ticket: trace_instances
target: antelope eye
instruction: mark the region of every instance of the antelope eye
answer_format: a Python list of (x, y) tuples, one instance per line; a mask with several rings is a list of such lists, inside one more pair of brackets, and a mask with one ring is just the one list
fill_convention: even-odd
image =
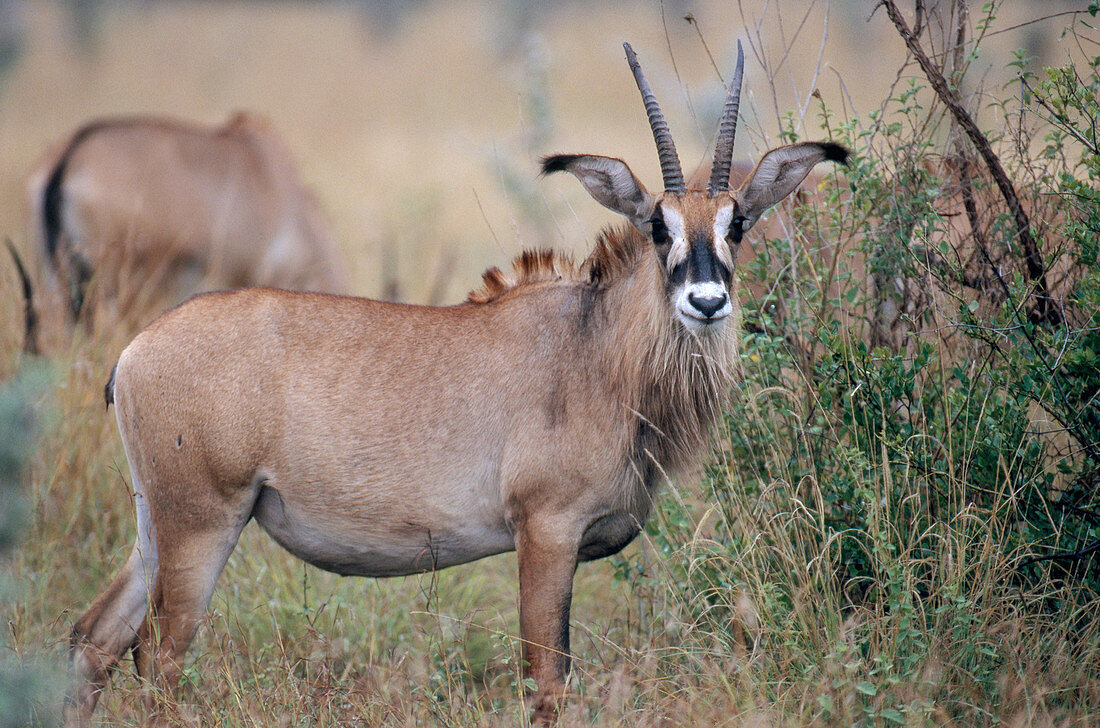
[(664, 222), (663, 217), (659, 215), (656, 215), (649, 220), (651, 226), (652, 236), (654, 243), (659, 246), (669, 244), (668, 232)]
[(743, 216), (737, 216), (732, 219), (726, 238), (732, 243), (736, 244), (740, 244), (744, 231), (744, 223), (748, 220)]

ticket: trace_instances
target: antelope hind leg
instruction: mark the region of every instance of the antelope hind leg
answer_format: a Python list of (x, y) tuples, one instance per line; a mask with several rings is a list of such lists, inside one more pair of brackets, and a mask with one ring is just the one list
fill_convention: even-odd
[(218, 578), (236, 544), (249, 516), (245, 513), (219, 528), (178, 535), (164, 534), (159, 541), (160, 562), (150, 610), (134, 645), (134, 657), (138, 673), (145, 681), (145, 703), (155, 723), (165, 723), (165, 713), (171, 711), (183, 665), (184, 656), (202, 624)]
[(64, 721), (66, 726), (83, 726), (89, 723), (100, 694), (106, 684), (109, 671), (135, 642), (147, 610), (150, 575), (155, 569), (155, 554), (145, 554), (136, 543), (129, 559), (107, 588), (73, 627), (70, 657), (73, 684), (66, 700)]

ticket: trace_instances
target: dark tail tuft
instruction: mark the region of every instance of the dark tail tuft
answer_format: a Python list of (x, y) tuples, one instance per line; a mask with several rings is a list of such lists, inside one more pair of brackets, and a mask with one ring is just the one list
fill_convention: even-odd
[[(76, 132), (49, 175), (42, 197), (42, 230), (46, 261), (54, 266), (61, 276), (70, 293), (70, 307), (74, 320), (79, 314), (81, 309), (89, 275), (85, 264), (73, 256), (74, 261), (69, 261), (70, 265), (66, 266), (60, 264), (59, 258), (62, 253), (60, 240), (63, 231), (64, 185), (64, 178), (74, 151), (91, 135), (116, 122), (107, 121), (88, 124)], [(66, 275), (76, 275), (76, 280), (64, 280)], [(70, 270), (75, 266), (77, 271)]]
[(115, 401), (114, 394), (115, 382), (118, 364), (116, 363), (113, 368), (110, 376), (104, 388), (105, 404), (107, 408)]
[(570, 164), (583, 155), (568, 154), (547, 155), (540, 160), (541, 175), (548, 175), (557, 172), (568, 171)]
[(825, 154), (825, 159), (847, 165), (849, 158), (849, 151), (843, 146), (839, 144), (831, 142), (824, 142), (820, 145)]
[(63, 189), (62, 185), (65, 171), (72, 146), (61, 156), (51, 172), (44, 190), (42, 201), (42, 220), (45, 251), (47, 260), (54, 264), (57, 258), (62, 224)]
[(37, 356), (40, 352), (37, 340), (37, 315), (33, 303), (33, 289), (31, 281), (26, 269), (17, 251), (10, 238), (6, 238), (5, 243), (13, 259), (21, 281), (24, 300), (25, 331), (24, 338), (24, 350), (28, 355)]

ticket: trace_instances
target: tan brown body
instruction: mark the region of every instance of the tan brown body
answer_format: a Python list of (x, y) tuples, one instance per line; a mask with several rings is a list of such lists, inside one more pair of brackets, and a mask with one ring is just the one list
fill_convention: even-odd
[[(807, 143), (771, 150), (737, 191), (718, 183), (706, 192), (667, 184), (679, 167), (662, 151), (667, 191), (650, 194), (621, 160), (593, 155), (557, 155), (543, 159), (543, 171), (573, 173), (596, 200), (627, 217), (632, 226), (604, 232), (580, 267), (549, 252), (524, 252), (508, 274), (492, 268), (466, 303), (452, 307), (419, 307), (337, 296), (259, 289), (202, 295), (158, 318), (123, 351), (108, 387), (132, 473), (139, 535), (128, 563), (73, 629), (74, 687), (70, 723), (89, 721), (109, 668), (133, 648), (139, 673), (171, 692), (221, 571), (244, 526), (253, 518), (289, 551), (320, 567), (344, 574), (385, 576), (428, 571), (514, 549), (518, 553), (521, 634), (537, 719), (551, 721), (566, 689), (569, 666), (569, 615), (573, 575), (579, 562), (616, 553), (637, 536), (660, 485), (696, 461), (732, 385), (739, 329), (733, 265), (743, 234), (764, 211), (795, 189), (815, 163), (847, 155), (837, 144)], [(638, 81), (650, 109), (648, 85)]]
[(346, 288), (330, 233), (311, 194), (301, 184), (296, 167), (277, 134), (261, 118), (239, 113), (221, 127), (200, 127), (172, 120), (149, 117), (105, 119), (84, 126), (40, 164), (29, 180), (33, 228), (47, 260), (63, 279), (74, 315), (83, 306), (86, 290), (93, 277), (102, 299), (114, 302), (167, 286), (177, 301), (198, 290), (255, 285), (340, 292)]
[[(361, 299), (260, 290), (209, 294), (161, 317), (129, 345), (120, 358), (113, 391), (120, 425), (138, 481), (158, 485), (147, 494), (156, 523), (163, 508), (184, 500), (194, 509), (223, 513), (237, 504), (240, 526), (252, 515), (287, 549), (305, 560), (341, 574), (388, 576), (428, 571), (514, 548), (514, 529), (526, 510), (561, 513), (562, 541), (602, 550), (625, 544), (633, 530), (614, 545), (586, 533), (593, 522), (613, 515), (638, 524), (647, 516), (653, 482), (639, 484), (630, 467), (637, 425), (637, 383), (620, 381), (623, 338), (585, 319), (608, 317), (604, 301), (589, 312), (584, 283), (571, 281), (519, 289), (505, 300), (445, 308), (412, 307)], [(176, 448), (155, 456), (143, 452), (144, 442), (176, 442)], [(567, 352), (562, 351), (583, 332), (602, 341)], [(196, 484), (193, 471), (209, 472), (210, 483)], [(181, 353), (177, 341), (190, 335), (195, 340)], [(160, 549), (169, 536), (157, 528)], [(633, 352), (641, 362), (650, 356), (645, 350)]]
[[(92, 679), (81, 701), (91, 704), (108, 667), (128, 648), (146, 649), (152, 626), (171, 647), (155, 674), (171, 682), (240, 532), (252, 517), (292, 554), (342, 575), (386, 576), (427, 571), (514, 549), (519, 550), (525, 641), (553, 649), (531, 655), (533, 675), (553, 698), (560, 694), (565, 670), (560, 648), (576, 562), (612, 554), (630, 542), (646, 520), (658, 485), (694, 458), (728, 390), (737, 335), (736, 324), (707, 339), (679, 336), (666, 308), (659, 264), (649, 239), (630, 229), (607, 235), (605, 245), (581, 271), (548, 256), (530, 255), (518, 264), (520, 282), (489, 283), (476, 302), (447, 308), (419, 307), (346, 297), (257, 289), (203, 295), (161, 316), (123, 351), (110, 387), (138, 502), (138, 544), (120, 576), (76, 626), (79, 669)], [(138, 634), (149, 592), (156, 618)], [(152, 663), (138, 661), (140, 671), (153, 678)]]

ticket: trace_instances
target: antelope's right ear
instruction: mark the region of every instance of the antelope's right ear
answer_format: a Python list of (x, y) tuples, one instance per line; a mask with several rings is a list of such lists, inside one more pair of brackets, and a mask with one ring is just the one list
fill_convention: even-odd
[(649, 193), (633, 174), (625, 162), (619, 159), (595, 155), (552, 155), (541, 159), (542, 175), (565, 171), (577, 177), (591, 196), (602, 205), (626, 217), (635, 227), (644, 232), (648, 231), (648, 222), (656, 204), (657, 196)]

